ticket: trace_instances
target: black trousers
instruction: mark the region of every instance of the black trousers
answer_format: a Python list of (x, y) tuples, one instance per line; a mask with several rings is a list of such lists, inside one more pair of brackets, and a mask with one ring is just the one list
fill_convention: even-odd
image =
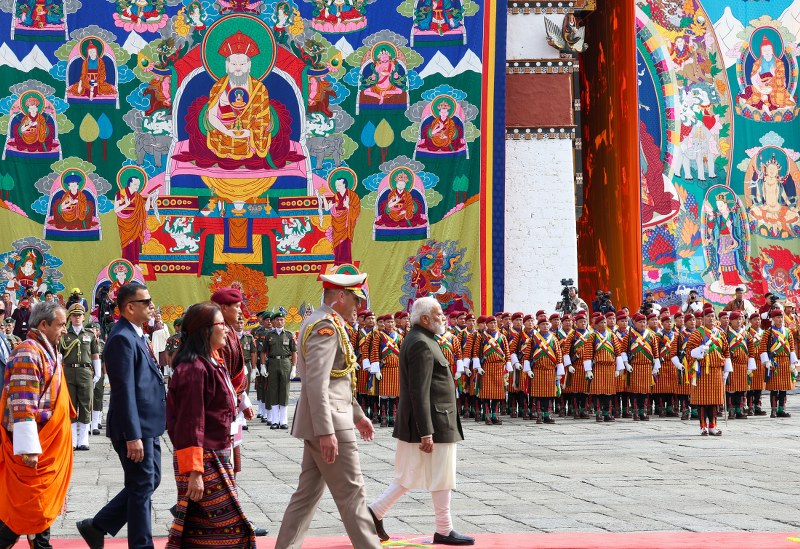
[(94, 527), (114, 536), (128, 523), (128, 548), (133, 549), (152, 549), (154, 546), (152, 538), (151, 517), (151, 498), (161, 479), (161, 455), (160, 440), (156, 438), (141, 439), (144, 447), (144, 460), (138, 464), (128, 459), (126, 441), (113, 441), (112, 445), (117, 453), (123, 468), (124, 476), (124, 488), (102, 509), (93, 518)]
[[(0, 520), (0, 549), (10, 549), (16, 544), (20, 536), (21, 535), (14, 532)], [(50, 528), (41, 533), (35, 535), (31, 547), (34, 549), (52, 549), (52, 545), (50, 543)]]

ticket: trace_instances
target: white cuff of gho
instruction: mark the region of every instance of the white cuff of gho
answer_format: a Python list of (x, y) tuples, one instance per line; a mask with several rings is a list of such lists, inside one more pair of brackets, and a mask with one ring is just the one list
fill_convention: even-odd
[(524, 361), (523, 370), (525, 372), (531, 372), (531, 365), (529, 361), (527, 360)]
[(702, 347), (697, 347), (690, 352), (691, 356), (696, 359), (700, 359), (704, 358), (704, 355)]
[(564, 366), (568, 366), (572, 365), (572, 364), (570, 356), (565, 354), (563, 357), (563, 362)]
[(380, 363), (378, 362), (374, 362), (370, 364), (370, 373), (372, 374), (376, 374), (380, 372)]
[(363, 370), (369, 370), (370, 368), (370, 364), (369, 359), (364, 358), (362, 362), (362, 366)]
[(616, 371), (620, 371), (625, 370), (624, 361), (623, 356), (620, 356), (616, 358)]
[(13, 449), (14, 455), (35, 454), (41, 454), (42, 450), (38, 433), (38, 425), (34, 420), (16, 422), (13, 426)]
[(564, 376), (565, 372), (564, 365), (561, 363), (560, 362), (557, 366), (556, 373), (557, 376)]
[(622, 359), (623, 363), (629, 362), (629, 360), (628, 356), (626, 352), (623, 352), (620, 358)]
[(671, 361), (673, 365), (677, 368), (681, 367), (680, 366), (680, 362), (677, 356), (673, 356), (675, 357), (671, 357)]
[(760, 359), (763, 365), (769, 362), (769, 357), (767, 353), (766, 352), (762, 352), (761, 354), (760, 352)]
[(723, 372), (728, 373), (733, 371), (733, 368), (732, 363), (730, 358), (726, 358), (725, 361)]
[(793, 365), (797, 363), (799, 361), (795, 352), (790, 352), (790, 364)]
[(592, 361), (587, 359), (583, 361), (583, 367), (585, 372), (591, 372), (592, 370)]
[(479, 368), (480, 368), (480, 361), (477, 357), (473, 357), (472, 360), (472, 368), (476, 370)]
[(459, 359), (456, 363), (456, 373), (460, 373), (458, 374), (464, 373), (464, 361), (463, 359)]
[(754, 358), (748, 358), (748, 362), (747, 371), (750, 372), (757, 370), (757, 366)]

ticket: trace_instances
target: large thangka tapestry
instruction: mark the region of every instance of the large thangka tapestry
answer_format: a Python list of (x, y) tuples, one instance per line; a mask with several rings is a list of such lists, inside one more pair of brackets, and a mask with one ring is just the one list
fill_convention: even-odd
[(653, 290), (662, 303), (676, 303), (694, 287), (711, 302), (724, 303), (731, 299), (737, 286), (744, 285), (750, 298), (769, 291), (790, 299), (800, 298), (800, 220), (797, 186), (800, 182), (800, 130), (798, 98), (798, 44), (800, 29), (800, 0), (747, 1), (743, 0), (637, 0), (637, 22), (642, 238), (644, 288)]
[(435, 294), (445, 310), (467, 309), (492, 302), (491, 258), (499, 253), (492, 245), (493, 204), (502, 204), (502, 113), (505, 40), (504, 10), (481, 0), (0, 0), (0, 129), (3, 135), (0, 171), (0, 259), (2, 282), (16, 300), (30, 287), (39, 294), (80, 287), (93, 304), (104, 287), (113, 294), (122, 282), (134, 279), (146, 281), (168, 320), (218, 287), (234, 285), (244, 290), (246, 313), (284, 307), (292, 324), (319, 304), (318, 274), (336, 266), (352, 264), (369, 273), (372, 307), (385, 312), (403, 309), (417, 296)]

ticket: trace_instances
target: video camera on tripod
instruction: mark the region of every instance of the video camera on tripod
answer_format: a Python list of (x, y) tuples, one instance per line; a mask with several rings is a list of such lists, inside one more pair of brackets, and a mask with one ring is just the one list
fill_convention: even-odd
[(563, 287), (561, 292), (560, 311), (564, 314), (571, 314), (575, 312), (577, 308), (576, 304), (570, 296), (570, 289), (573, 288), (574, 280), (570, 278), (571, 279), (561, 279), (560, 283)]

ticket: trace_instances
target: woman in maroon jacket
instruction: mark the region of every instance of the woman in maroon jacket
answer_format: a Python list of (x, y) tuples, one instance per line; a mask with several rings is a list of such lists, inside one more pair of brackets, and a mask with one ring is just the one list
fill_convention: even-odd
[(225, 365), (215, 359), (220, 348), (225, 347), (227, 327), (219, 307), (212, 302), (192, 305), (184, 316), (182, 326), (182, 342), (173, 360), (174, 370), (167, 401), (167, 430), (174, 447), (173, 461), (178, 493), (177, 514), (169, 533), (167, 548), (208, 546), (206, 545), (256, 549), (256, 543), (253, 531), (243, 512), (237, 496), (231, 455), (232, 445), (231, 425), (238, 413), (236, 393)]

